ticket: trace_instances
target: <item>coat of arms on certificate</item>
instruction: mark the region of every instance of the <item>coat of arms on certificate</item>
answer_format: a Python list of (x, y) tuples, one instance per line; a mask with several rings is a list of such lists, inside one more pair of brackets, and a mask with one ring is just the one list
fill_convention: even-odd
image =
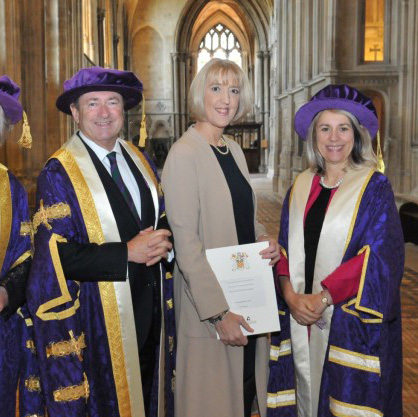
[(231, 255), (232, 269), (232, 271), (241, 270), (250, 268), (248, 261), (248, 254), (244, 252), (236, 252)]

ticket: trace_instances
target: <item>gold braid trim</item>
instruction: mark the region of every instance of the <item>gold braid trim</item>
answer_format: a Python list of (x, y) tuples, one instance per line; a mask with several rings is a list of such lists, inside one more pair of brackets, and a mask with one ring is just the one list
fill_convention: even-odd
[(173, 308), (173, 301), (174, 300), (170, 299), (166, 301), (168, 311), (169, 310)]
[(54, 401), (59, 402), (66, 402), (75, 401), (81, 398), (88, 399), (90, 392), (89, 388), (89, 384), (85, 373), (83, 373), (84, 381), (79, 385), (70, 386), (58, 389), (53, 392)]
[(52, 227), (48, 222), (51, 220), (59, 219), (71, 216), (71, 210), (68, 204), (64, 203), (59, 203), (44, 207), (43, 200), (40, 200), (40, 206), (39, 210), (35, 214), (33, 218), (33, 231), (35, 235), (40, 224), (44, 224), (47, 229), (51, 231)]
[[(49, 249), (61, 294), (59, 297), (52, 299), (39, 306), (36, 314), (40, 319), (45, 321), (50, 320), (62, 320), (74, 315), (76, 311), (80, 306), (80, 302), (79, 298), (80, 292), (80, 288), (77, 293), (74, 302), (69, 291), (60, 260), (58, 251), (57, 242), (68, 242), (65, 238), (54, 233), (53, 232), (49, 242)], [(54, 308), (65, 304), (73, 301), (73, 305), (64, 310), (58, 312), (50, 311)], [(76, 280), (75, 283), (79, 284)]]
[(30, 392), (40, 392), (41, 390), (40, 380), (39, 377), (31, 376), (25, 380), (25, 388)]
[(47, 358), (51, 357), (62, 357), (70, 355), (77, 355), (82, 362), (82, 349), (86, 348), (84, 332), (78, 337), (74, 337), (73, 331), (69, 331), (71, 338), (68, 342), (67, 340), (54, 343), (50, 343), (46, 348)]
[(0, 269), (2, 268), (10, 237), (12, 221), (12, 201), (11, 192), (8, 173), (7, 172), (7, 168), (0, 163)]
[(21, 236), (25, 236), (29, 235), (31, 236), (33, 232), (32, 226), (32, 222), (28, 221), (30, 222), (21, 222), (20, 234)]
[(27, 341), (26, 339), (26, 348), (30, 350), (34, 355), (36, 352), (36, 350), (34, 342), (32, 339), (28, 339)]

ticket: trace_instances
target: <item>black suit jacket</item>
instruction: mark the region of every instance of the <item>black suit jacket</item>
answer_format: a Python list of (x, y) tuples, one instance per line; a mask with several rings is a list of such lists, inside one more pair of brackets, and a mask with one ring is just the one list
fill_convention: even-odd
[[(141, 196), (141, 225), (136, 220), (118, 187), (102, 163), (88, 145), (85, 145), (102, 182), (114, 215), (120, 236), (122, 242), (111, 242), (99, 245), (93, 243), (83, 244), (72, 242), (59, 244), (59, 252), (64, 273), (67, 279), (72, 279), (82, 281), (121, 281), (126, 279), (127, 265), (133, 305), (139, 351), (143, 347), (152, 329), (151, 335), (158, 341), (160, 330), (160, 268), (159, 264), (149, 267), (144, 264), (138, 264), (131, 262), (127, 263), (127, 247), (126, 243), (144, 229), (155, 224), (156, 215), (151, 192), (143, 176), (127, 152), (122, 148), (123, 154), (136, 180)], [(164, 218), (165, 222), (157, 227), (167, 228), (168, 224)]]

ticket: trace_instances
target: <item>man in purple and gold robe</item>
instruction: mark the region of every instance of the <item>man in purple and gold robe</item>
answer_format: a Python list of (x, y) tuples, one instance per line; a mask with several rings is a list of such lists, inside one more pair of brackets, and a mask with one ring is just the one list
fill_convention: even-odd
[(156, 172), (145, 154), (118, 137), (123, 125), (123, 109), (128, 110), (138, 104), (142, 98), (142, 84), (132, 72), (93, 67), (81, 70), (72, 78), (64, 83), (64, 93), (57, 99), (57, 107), (66, 114), (72, 115), (80, 130), (50, 158), (38, 179), (37, 212), (34, 218), (35, 252), (28, 290), (29, 307), (34, 318), (36, 345), (42, 367), (42, 384), (50, 417), (103, 416), (172, 416), (174, 375), (174, 321), (171, 274), (166, 272), (165, 263), (172, 246), (165, 216), (163, 197)]
[[(26, 284), (31, 262), (31, 230), (26, 192), (14, 175), (4, 166), (0, 163), (0, 380), (1, 416), (8, 417), (35, 415), (43, 416), (43, 404), (36, 358), (32, 334), (32, 322), (24, 305)], [(22, 119), (23, 109), (18, 100), (20, 88), (6, 75), (0, 77), (0, 144), (4, 141), (7, 130)], [(16, 410), (17, 389), (19, 389), (19, 409)]]

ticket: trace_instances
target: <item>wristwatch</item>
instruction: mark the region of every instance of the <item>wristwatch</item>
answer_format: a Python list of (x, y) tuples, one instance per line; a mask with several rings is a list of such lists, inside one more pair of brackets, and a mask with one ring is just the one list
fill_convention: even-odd
[(222, 321), (229, 311), (229, 309), (228, 309), (219, 314), (208, 319), (209, 322), (214, 325), (219, 322)]
[(328, 298), (326, 297), (323, 291), (321, 291), (321, 296), (322, 296), (321, 300), (324, 305), (325, 303), (328, 308), (330, 305)]

